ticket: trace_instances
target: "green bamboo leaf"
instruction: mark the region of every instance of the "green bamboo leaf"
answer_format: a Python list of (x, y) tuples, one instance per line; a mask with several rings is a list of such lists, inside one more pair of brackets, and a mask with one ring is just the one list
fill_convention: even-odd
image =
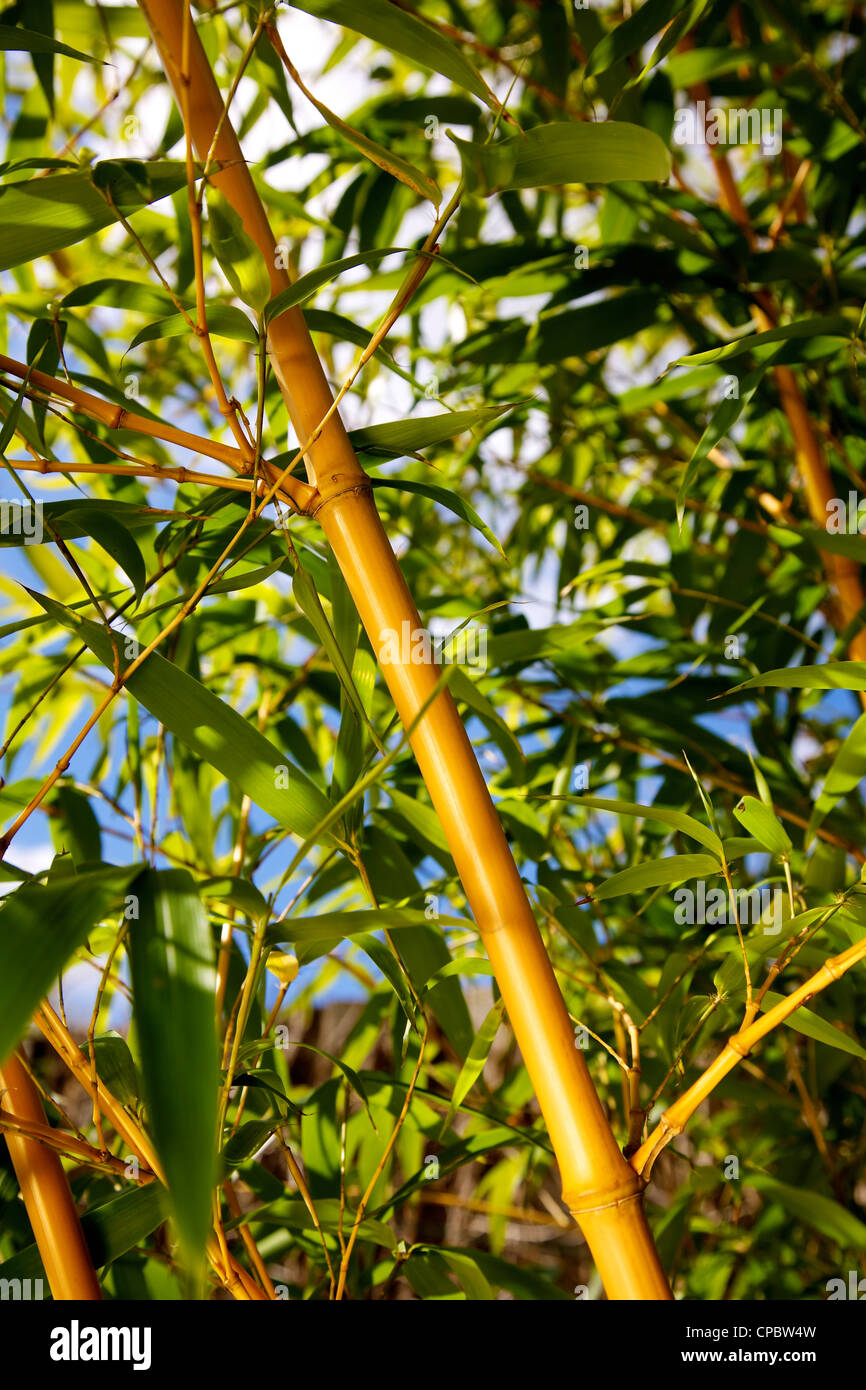
[[(286, 829), (303, 836), (310, 834), (332, 809), (326, 797), (287, 757), (249, 722), (183, 670), (154, 651), (129, 679), (126, 687), (141, 704), (204, 761), (213, 766)], [(114, 645), (102, 627), (78, 616), (72, 610), (35, 591), (26, 590), (36, 602), (60, 624), (72, 630), (110, 670), (114, 667), (116, 646), (122, 672), (134, 659), (124, 651), (125, 635), (115, 632)]]
[(68, 875), (45, 884), (29, 882), (3, 899), (0, 909), (0, 1063), (25, 1033), (30, 1016), (70, 958), (96, 925), (111, 913), (121, 914), (127, 889), (140, 870), (137, 865), (96, 869)]
[(677, 15), (690, 0), (647, 0), (644, 4), (627, 18), (616, 24), (614, 28), (604, 35), (590, 52), (585, 69), (585, 77), (591, 77), (604, 72), (632, 54), (636, 53)]
[(422, 68), (436, 72), (469, 91), (495, 109), (499, 104), (476, 69), (465, 57), (458, 46), (420, 18), (384, 0), (291, 0), (293, 7), (360, 33), (390, 51), (400, 53)]
[[(642, 69), (625, 83), (624, 92), (641, 83), (647, 75), (670, 51), (678, 46), (682, 38), (692, 27), (711, 1), (710, 0), (676, 0), (677, 12), (674, 19), (668, 23)], [(641, 13), (647, 7), (643, 5)]]
[(448, 1109), (440, 1130), (440, 1139), (450, 1126), (456, 1112), (482, 1073), (498, 1030), (503, 1019), (505, 1006), (503, 1000), (499, 999), (493, 1006), (482, 1023), (479, 1029), (454, 1085)]
[(422, 172), (406, 160), (392, 152), (359, 131), (334, 113), (307, 88), (297, 72), (288, 62), (284, 54), (293, 79), (307, 98), (316, 108), (330, 127), (336, 130), (375, 165), (383, 169), (418, 194), (438, 207), (441, 200), (441, 192), (435, 180)]
[[(89, 172), (58, 173), (45, 177), (0, 185), (0, 270), (4, 270), (70, 246), (115, 222), (115, 214), (95, 185)], [(176, 191), (186, 183), (186, 171), (183, 161), (153, 161), (140, 166), (149, 189), (143, 196), (140, 182), (120, 170), (115, 199), (118, 210), (125, 216)], [(103, 166), (113, 162), (103, 161)]]
[(327, 1059), (342, 1072), (351, 1088), (355, 1091), (364, 1106), (374, 1132), (379, 1133), (370, 1108), (368, 1093), (360, 1075), (337, 1056), (319, 1047), (306, 1042), (297, 1041), (292, 1044), (304, 1050), (311, 1051)]
[(755, 797), (746, 796), (734, 807), (734, 815), (746, 831), (774, 854), (788, 857), (793, 851), (792, 842), (771, 808), (765, 805)]
[(212, 934), (194, 882), (186, 870), (147, 870), (132, 884), (140, 915), (130, 921), (128, 945), (143, 1088), (154, 1142), (166, 1177), (170, 1209), (189, 1270), (197, 1272), (203, 1262), (205, 1246), (212, 1224), (212, 1190), (217, 1176), (217, 1128), (218, 1062), (214, 1007), (215, 977)]
[[(167, 1192), (157, 1182), (149, 1182), (91, 1206), (81, 1219), (81, 1227), (94, 1267), (101, 1270), (146, 1239), (165, 1219), (168, 1213)], [(37, 1244), (33, 1243), (3, 1261), (3, 1278), (8, 1279), (43, 1278), (47, 1289), (47, 1280)]]
[(738, 381), (736, 395), (726, 396), (716, 405), (684, 471), (677, 495), (677, 522), (682, 526), (686, 501), (690, 495), (692, 484), (701, 464), (722, 439), (726, 437), (756, 392), (770, 364), (768, 360)]
[[(160, 521), (172, 519), (185, 519), (185, 514), (164, 509), (150, 508), (131, 503), (89, 498), (85, 500), (76, 498), (57, 502), (44, 502), (42, 509), (44, 522), (43, 543), (50, 543), (54, 533), (64, 539), (76, 539), (89, 535), (87, 519), (105, 519), (117, 521), (127, 531), (149, 527)], [(28, 540), (35, 545), (35, 539), (11, 532), (0, 532), (0, 545), (22, 545)], [(85, 600), (80, 606), (88, 606), (91, 600)], [(40, 617), (37, 622), (45, 621)]]
[(757, 764), (751, 752), (748, 751), (749, 760), (753, 773), (756, 787), (760, 799), (763, 804), (771, 809), (773, 805), (772, 796), (768, 783), (763, 773)]
[(387, 487), (424, 496), (449, 510), (466, 521), (475, 529), (505, 558), (505, 553), (501, 544), (491, 529), (482, 519), (471, 505), (456, 493), (448, 489), (424, 482), (402, 479), (384, 478), (372, 480), (374, 488)]
[(747, 1185), (756, 1189), (770, 1201), (778, 1201), (790, 1214), (836, 1243), (846, 1252), (855, 1249), (866, 1252), (866, 1225), (839, 1203), (822, 1194), (787, 1185), (762, 1174), (749, 1175)]
[(417, 1011), (403, 968), (388, 945), (369, 934), (364, 934), (355, 938), (357, 944), (369, 957), (392, 987), (399, 1000), (407, 1019), (417, 1031)]
[(147, 582), (146, 566), (140, 550), (134, 538), (116, 516), (104, 510), (92, 509), (85, 503), (71, 513), (77, 526), (83, 528), (83, 532), (94, 540), (116, 563), (127, 576), (132, 584), (137, 603), (141, 601)]
[(648, 862), (623, 870), (604, 881), (592, 895), (594, 899), (601, 901), (628, 893), (640, 893), (647, 889), (675, 884), (687, 880), (721, 872), (720, 860), (711, 855), (683, 854)]
[(268, 905), (266, 899), (259, 890), (250, 880), (240, 877), (230, 877), (208, 878), (199, 884), (199, 890), (202, 897), (208, 900), (213, 899), (230, 905), (237, 908), (254, 921), (264, 920), (268, 914)]
[[(212, 304), (207, 307), (207, 324), (209, 333), (215, 336), (245, 342), (254, 346), (258, 341), (257, 330), (245, 313), (235, 306)], [(125, 356), (144, 343), (174, 337), (191, 336), (194, 331), (181, 313), (174, 313), (148, 325), (140, 330), (128, 345)], [(190, 315), (195, 323), (195, 313)]]
[(669, 363), (667, 370), (683, 365), (694, 366), (727, 360), (777, 342), (786, 342), (803, 338), (830, 337), (851, 338), (853, 330), (852, 323), (840, 316), (815, 317), (761, 332), (749, 332), (735, 341), (715, 348), (678, 358)]
[(435, 971), (427, 981), (424, 990), (425, 994), (430, 994), (442, 982), (456, 976), (481, 976), (490, 977), (494, 975), (493, 967), (487, 957), (462, 957), (457, 959), (453, 959)]
[[(791, 917), (784, 917), (780, 923), (780, 932), (765, 933), (763, 925), (753, 923), (754, 929), (745, 939), (749, 960), (760, 960), (769, 955), (778, 956), (784, 944), (803, 929), (817, 922), (822, 924), (837, 912), (837, 908), (817, 907)], [(744, 977), (741, 950), (737, 939), (720, 940), (719, 948), (726, 952), (726, 958), (714, 976), (714, 983), (722, 995), (744, 992)]]
[[(488, 424), (514, 407), (509, 404), (418, 417), (410, 420), (392, 421), (348, 432), (355, 451), (376, 453), (389, 457), (408, 455), (449, 440), (474, 428)], [(409, 490), (419, 490), (419, 485), (413, 484)], [(376, 479), (374, 485), (379, 485), (384, 481)]]
[[(312, 1237), (316, 1238), (316, 1228), (305, 1202), (300, 1199), (281, 1198), (257, 1207), (240, 1220), (226, 1222), (227, 1231), (249, 1220), (303, 1233), (309, 1232)], [(315, 1204), (316, 1212), (322, 1229), (331, 1236), (335, 1247), (337, 1232), (343, 1230), (347, 1222), (351, 1230), (353, 1219), (352, 1209), (341, 1205), (338, 1199), (317, 1197)], [(367, 1216), (358, 1227), (358, 1240), (389, 1249), (394, 1248), (395, 1234), (383, 1221)]]
[(21, 51), (39, 54), (55, 54), (71, 57), (84, 62), (94, 64), (101, 64), (101, 60), (77, 50), (42, 33), (35, 32), (29, 29), (0, 24), (0, 51)]
[(285, 1118), (291, 1112), (297, 1115), (301, 1114), (299, 1107), (293, 1104), (286, 1095), (282, 1081), (278, 1073), (272, 1069), (260, 1068), (254, 1072), (238, 1072), (233, 1075), (232, 1084), (236, 1086), (264, 1089), (276, 1098), (278, 1113)]
[(716, 854), (721, 854), (722, 842), (716, 832), (688, 814), (664, 807), (646, 806), (628, 802), (594, 797), (579, 793), (561, 799), (620, 815), (639, 817), (670, 826), (697, 841)]
[[(426, 926), (430, 924), (424, 910), (404, 908), (380, 908), (373, 910), (358, 910), (324, 913), (276, 922), (269, 927), (266, 937), (266, 945), (273, 946), (285, 943), (295, 944), (339, 941), (345, 939), (356, 940), (374, 930), (389, 930)], [(439, 914), (439, 925), (456, 926), (466, 930), (474, 930), (473, 924), (469, 919)]]
[(542, 312), (534, 328), (521, 322), (512, 328), (496, 323), (465, 340), (455, 354), (456, 360), (488, 364), (513, 362), (524, 353), (540, 364), (561, 363), (564, 358), (580, 357), (634, 336), (657, 323), (659, 310), (658, 294), (636, 289), (563, 311)]
[(853, 661), (826, 662), (820, 665), (780, 668), (754, 676), (731, 689), (730, 694), (749, 688), (770, 687), (797, 689), (829, 690), (838, 689), (854, 691), (866, 689), (866, 662)]
[(473, 1255), (444, 1247), (440, 1247), (438, 1253), (454, 1274), (469, 1299), (476, 1301), (493, 1301), (495, 1297), (494, 1293), (487, 1279), (479, 1267)]
[[(0, 457), (5, 459), (7, 449), (19, 426), (19, 421), (23, 421), (21, 410), (29, 380), (29, 371), (23, 380), (14, 401), (5, 416), (0, 433)], [(0, 538), (0, 543), (9, 543), (8, 536), (12, 534), (4, 532)], [(35, 443), (38, 445), (40, 441), (34, 432)], [(23, 537), (19, 537), (20, 542), (23, 543)]]
[(413, 252), (397, 247), (389, 247), (369, 250), (330, 262), (326, 262), (296, 279), (290, 286), (268, 301), (264, 313), (266, 324), (285, 311), (307, 301), (321, 288), (339, 278), (344, 272), (357, 266), (377, 261), (393, 254), (411, 256)]
[[(803, 1035), (866, 1061), (866, 1050), (854, 1039), (805, 1006), (800, 1006), (784, 1021), (786, 1025)], [(761, 1008), (764, 1012), (776, 1005), (783, 1002), (786, 997), (769, 990), (762, 999)]]
[(267, 265), (259, 249), (245, 230), (242, 219), (220, 191), (210, 186), (207, 193), (207, 229), (211, 248), (223, 272), (238, 296), (258, 313), (263, 311), (271, 296), (271, 288)]
[[(115, 1031), (93, 1037), (93, 1052), (97, 1072), (103, 1084), (125, 1105), (135, 1107), (141, 1094), (141, 1088), (136, 1066), (126, 1040)], [(90, 1048), (86, 1043), (81, 1050), (90, 1057)]]
[(125, 279), (107, 277), (78, 286), (62, 297), (60, 304), (62, 309), (102, 304), (137, 312), (166, 316), (172, 314), (176, 306), (168, 293), (158, 287)]
[(318, 638), (328, 655), (355, 716), (359, 723), (368, 727), (373, 734), (374, 740), (378, 741), (356, 687), (352, 674), (323, 608), (312, 575), (300, 566), (294, 572), (292, 583), (292, 592), (299, 607), (312, 626)]
[(471, 142), (452, 137), (460, 153), (464, 176), (470, 189), (485, 196), (513, 189), (632, 181), (643, 182), (664, 182), (669, 176), (671, 165), (670, 155), (659, 136), (649, 129), (624, 122), (558, 122), (532, 128), (523, 134), (488, 143)]
[(819, 826), (839, 799), (853, 790), (866, 776), (866, 714), (861, 714), (840, 747), (829, 769), (820, 795), (813, 809), (805, 836), (804, 847), (808, 848)]
[(67, 784), (60, 784), (45, 804), (49, 807), (52, 839), (58, 854), (68, 853), (76, 867), (88, 864), (92, 867), (102, 860), (101, 829), (90, 799), (86, 794)]
[(414, 797), (410, 797), (395, 787), (389, 787), (388, 792), (393, 808), (398, 814), (421, 838), (421, 842), (433, 847), (443, 855), (450, 856), (450, 849), (438, 816), (433, 808)]

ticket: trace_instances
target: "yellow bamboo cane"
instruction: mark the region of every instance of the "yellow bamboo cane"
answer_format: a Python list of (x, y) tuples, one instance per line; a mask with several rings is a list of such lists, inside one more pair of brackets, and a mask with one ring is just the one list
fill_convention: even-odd
[[(565, 1199), (584, 1232), (610, 1299), (666, 1299), (672, 1297), (642, 1210), (643, 1183), (620, 1151), (574, 1037), (569, 1018), (508, 845), (455, 704), (448, 693), (440, 694), (419, 723), (411, 745), (439, 816), (495, 973), (557, 1156)], [(381, 652), (389, 631), (420, 630), (421, 622), (374, 505), (369, 481), (354, 453), (338, 414), (334, 412), (308, 452), (306, 469), (318, 495), (310, 510), (318, 517), (348, 585), (375, 652)], [(140, 0), (181, 111), (187, 112), (192, 140), (202, 159), (211, 149), (221, 167), (212, 180), (227, 197), (265, 258), (275, 295), (291, 282), (275, 252), (274, 238), (208, 62), (183, 0)], [(311, 438), (333, 405), (332, 393), (300, 310), (292, 309), (271, 321), (268, 352), (301, 445)], [(412, 723), (440, 674), (434, 664), (388, 663), (382, 670), (404, 725)]]
[[(101, 1292), (78, 1218), (67, 1178), (58, 1153), (34, 1139), (6, 1131), (6, 1142), (53, 1298), (57, 1301), (79, 1300), (94, 1301), (101, 1299)], [(45, 1125), (45, 1116), (38, 1090), (18, 1056), (11, 1054), (0, 1069), (0, 1084), (4, 1107), (15, 1119), (41, 1127)]]

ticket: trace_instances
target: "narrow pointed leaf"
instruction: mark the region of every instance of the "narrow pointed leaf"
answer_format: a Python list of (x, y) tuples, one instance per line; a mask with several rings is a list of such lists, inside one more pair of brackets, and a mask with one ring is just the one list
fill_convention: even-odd
[(671, 165), (670, 155), (661, 139), (651, 130), (624, 122), (560, 122), (534, 127), (525, 133), (490, 143), (470, 142), (453, 137), (460, 153), (467, 186), (484, 196), (513, 189), (632, 181), (663, 182), (669, 176)]
[(589, 796), (582, 794), (574, 794), (569, 800), (592, 808), (617, 814), (643, 818), (667, 825), (696, 840), (714, 853), (719, 853), (721, 846), (721, 839), (713, 830), (688, 814), (664, 807), (653, 806), (643, 806), (638, 804)]
[(746, 796), (734, 807), (734, 815), (751, 836), (755, 837), (766, 848), (776, 855), (789, 856), (793, 850), (792, 842), (773, 811), (756, 798), (751, 796)]
[(616, 874), (605, 880), (592, 895), (597, 900), (605, 900), (628, 893), (639, 893), (652, 888), (671, 885), (687, 880), (721, 872), (721, 865), (718, 859), (709, 855), (686, 854), (672, 856), (631, 867)]
[(385, 0), (292, 0), (293, 7), (360, 33), (373, 40), (387, 50), (400, 53), (422, 68), (439, 73), (495, 108), (498, 104), (478, 72), (465, 56), (457, 44), (414, 15)]
[[(330, 811), (330, 802), (301, 771), (292, 765), (286, 755), (238, 713), (184, 671), (154, 651), (128, 680), (128, 691), (163, 724), (202, 759), (212, 765), (286, 829), (302, 836), (310, 834)], [(32, 597), (59, 623), (75, 632), (109, 669), (113, 669), (115, 654), (105, 628), (77, 616), (71, 610), (44, 595), (28, 590)], [(125, 654), (123, 633), (114, 633), (122, 672), (132, 662)]]
[[(0, 186), (0, 271), (67, 247), (116, 222), (115, 214), (87, 172), (66, 172)], [(119, 210), (126, 216), (143, 206), (170, 194), (186, 183), (186, 173), (183, 161), (157, 161), (140, 165), (148, 186), (147, 193), (133, 177), (122, 178), (114, 200)]]
[(0, 1063), (8, 1054), (25, 1032), (30, 1016), (77, 948), (82, 945), (94, 927), (110, 913), (121, 914), (127, 887), (141, 869), (127, 866), (99, 869), (71, 875), (45, 884), (29, 882), (3, 899), (0, 909)]
[(212, 1219), (211, 1199), (217, 1171), (217, 1135), (218, 1061), (215, 1026), (213, 941), (208, 921), (192, 877), (184, 870), (148, 870), (135, 881), (132, 889), (138, 900), (138, 918), (131, 921), (128, 939), (137, 1035), (148, 1120), (168, 1186), (170, 1210), (189, 1266), (195, 1270), (202, 1261)]
[(499, 999), (493, 1006), (482, 1023), (478, 1031), (461, 1069), (452, 1092), (449, 1108), (443, 1121), (440, 1133), (443, 1134), (448, 1129), (457, 1110), (482, 1073), (495, 1038), (503, 1019), (505, 1007), (503, 999)]

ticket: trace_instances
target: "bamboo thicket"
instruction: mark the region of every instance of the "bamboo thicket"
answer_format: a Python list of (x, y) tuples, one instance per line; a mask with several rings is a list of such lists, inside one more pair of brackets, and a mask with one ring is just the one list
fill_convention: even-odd
[[(582, 1227), (610, 1298), (665, 1299), (671, 1295), (642, 1210), (643, 1183), (621, 1153), (574, 1037), (571, 1023), (500, 823), (453, 699), (447, 691), (439, 693), (416, 727), (410, 742), (452, 853), (493, 968), (560, 1164), (564, 1199)], [(313, 439), (306, 455), (308, 478), (317, 491), (308, 508), (321, 525), (347, 583), (375, 653), (382, 649), (389, 631), (423, 627), (374, 505), (372, 490), (334, 407), (331, 390), (300, 310), (294, 308), (272, 320), (267, 341), (270, 359), (302, 448)], [(211, 155), (219, 167), (210, 178), (239, 214), (267, 264), (273, 295), (289, 286), (266, 215), (187, 8), (180, 0), (142, 0), (142, 7), (200, 159)], [(404, 727), (413, 724), (434, 689), (440, 673), (434, 664), (386, 664), (382, 669)]]

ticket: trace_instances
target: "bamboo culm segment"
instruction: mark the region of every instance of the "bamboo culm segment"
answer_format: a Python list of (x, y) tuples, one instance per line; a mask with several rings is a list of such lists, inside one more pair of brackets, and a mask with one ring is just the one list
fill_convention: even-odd
[[(7, 1132), (6, 1142), (54, 1301), (99, 1301), (102, 1295), (75, 1208), (67, 1177), (58, 1154), (40, 1142)], [(46, 1120), (38, 1090), (19, 1058), (12, 1053), (0, 1067), (0, 1088), (3, 1092), (3, 1107), (18, 1119), (31, 1124), (44, 1125)]]
[[(487, 951), (551, 1137), (563, 1181), (563, 1195), (585, 1234), (610, 1299), (666, 1299), (672, 1297), (644, 1216), (641, 1199), (643, 1183), (621, 1153), (594, 1088), (503, 831), (451, 694), (442, 692), (424, 716), (412, 737), (412, 747), (447, 839)], [(310, 450), (306, 469), (320, 496), (314, 510), (338, 561), (374, 650), (379, 654), (387, 631), (423, 627), (375, 507), (370, 486), (336, 411)], [(219, 125), (215, 156), (222, 166), (212, 180), (231, 201), (267, 262), (274, 294), (290, 283), (285, 271), (278, 268), (273, 235), (229, 119), (223, 119), (223, 100), (196, 33), (179, 0), (141, 0), (144, 11), (181, 110), (188, 109), (191, 136), (200, 158), (206, 157)], [(311, 437), (334, 400), (301, 312), (294, 309), (271, 321), (268, 352), (301, 444)], [(440, 677), (435, 664), (387, 664), (382, 670), (403, 724), (410, 725)], [(187, 25), (187, 73), (180, 72)]]

